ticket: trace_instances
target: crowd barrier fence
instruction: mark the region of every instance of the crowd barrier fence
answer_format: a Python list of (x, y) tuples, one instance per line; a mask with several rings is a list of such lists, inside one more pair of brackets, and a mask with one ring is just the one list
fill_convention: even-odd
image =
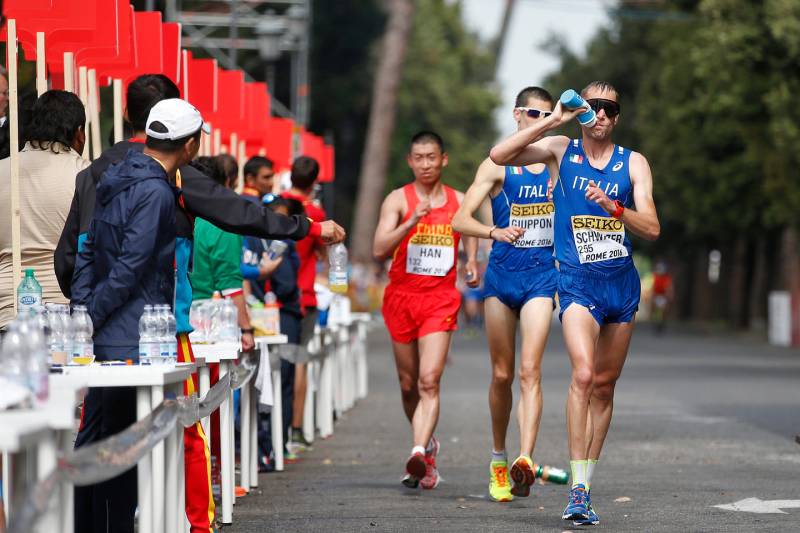
[[(259, 392), (255, 387), (259, 365), (268, 365), (272, 391), (272, 429), (276, 471), (284, 470), (282, 434), (280, 357), (269, 347), (286, 338), (258, 337), (256, 351), (214, 358), (213, 354), (231, 353), (208, 346), (194, 346), (198, 363), (180, 365), (156, 379), (147, 367), (68, 367), (64, 375), (51, 375), (51, 400), (41, 409), (0, 412), (0, 426), (8, 429), (0, 439), (0, 448), (4, 453), (3, 473), (4, 495), (10, 533), (53, 532), (73, 533), (73, 487), (103, 482), (137, 465), (139, 477), (139, 533), (188, 532), (184, 509), (182, 429), (202, 420), (204, 426), (213, 411), (220, 410), (222, 488), (220, 517), (223, 524), (233, 523), (234, 475), (233, 390), (240, 389), (241, 451), (240, 485), (248, 491), (258, 486), (257, 414), (259, 410)], [(303, 419), (303, 434), (310, 443), (316, 435), (324, 439), (333, 436), (334, 422), (368, 394), (366, 335), (371, 323), (368, 313), (334, 313), (327, 327), (319, 327), (309, 344), (307, 401)], [(77, 449), (71, 449), (75, 427), (74, 414), (76, 390), (94, 386), (130, 386), (134, 381), (137, 385), (137, 423), (108, 439)], [(196, 367), (201, 376), (200, 395), (182, 396), (182, 383)], [(220, 379), (213, 387), (203, 386), (202, 370), (210, 362), (220, 362)], [(139, 372), (137, 379), (122, 375)]]

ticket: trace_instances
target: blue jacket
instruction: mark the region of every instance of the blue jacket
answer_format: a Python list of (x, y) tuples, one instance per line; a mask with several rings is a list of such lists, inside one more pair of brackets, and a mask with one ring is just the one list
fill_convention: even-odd
[(95, 350), (98, 359), (138, 359), (138, 324), (145, 304), (173, 304), (175, 286), (176, 198), (179, 190), (169, 184), (165, 171), (157, 161), (135, 150), (130, 150), (121, 162), (108, 168), (97, 187), (94, 213), (84, 245), (78, 254), (72, 284), (72, 305), (86, 305), (93, 322)]

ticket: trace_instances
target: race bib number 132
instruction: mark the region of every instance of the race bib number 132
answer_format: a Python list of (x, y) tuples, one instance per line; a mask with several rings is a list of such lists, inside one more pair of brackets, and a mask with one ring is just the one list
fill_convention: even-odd
[(406, 272), (412, 274), (443, 277), (453, 268), (455, 260), (454, 247), (454, 239), (452, 233), (446, 234), (416, 233), (409, 241), (407, 249), (407, 257)]
[(625, 229), (622, 221), (615, 218), (587, 215), (577, 215), (571, 217), (571, 222), (574, 240), (579, 258), (580, 264), (598, 262), (620, 258), (628, 256), (628, 251), (624, 245)]

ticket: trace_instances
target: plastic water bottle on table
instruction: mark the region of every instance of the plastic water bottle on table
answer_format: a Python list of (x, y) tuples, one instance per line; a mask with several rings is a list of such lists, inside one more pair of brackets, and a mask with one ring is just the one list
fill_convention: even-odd
[(26, 311), (36, 308), (42, 304), (42, 289), (35, 277), (33, 269), (26, 269), (24, 277), (18, 286), (17, 291), (17, 313), (21, 314)]
[(139, 336), (139, 364), (146, 365), (157, 364), (156, 360), (159, 356), (159, 345), (155, 336), (154, 314), (152, 305), (145, 305), (143, 313), (140, 318), (138, 326)]
[(81, 305), (77, 305), (73, 307), (72, 320), (72, 347), (71, 362), (84, 365), (90, 364), (94, 361), (93, 340), (93, 325), (86, 307)]

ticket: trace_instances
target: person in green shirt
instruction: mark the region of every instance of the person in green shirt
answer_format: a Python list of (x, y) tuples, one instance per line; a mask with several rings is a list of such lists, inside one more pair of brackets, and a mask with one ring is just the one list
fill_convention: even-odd
[[(202, 218), (196, 218), (194, 230), (194, 258), (191, 279), (193, 291), (193, 300), (211, 299), (216, 291), (224, 297), (232, 300), (238, 311), (239, 323), (242, 333), (242, 351), (248, 351), (254, 348), (254, 339), (243, 291), (243, 278), (240, 268), (243, 238), (236, 234), (225, 232)], [(235, 160), (229, 156), (199, 157), (191, 164), (206, 175), (230, 189), (235, 189), (238, 176), (238, 167)], [(271, 264), (262, 265), (263, 269), (274, 270), (280, 262), (280, 257)]]

